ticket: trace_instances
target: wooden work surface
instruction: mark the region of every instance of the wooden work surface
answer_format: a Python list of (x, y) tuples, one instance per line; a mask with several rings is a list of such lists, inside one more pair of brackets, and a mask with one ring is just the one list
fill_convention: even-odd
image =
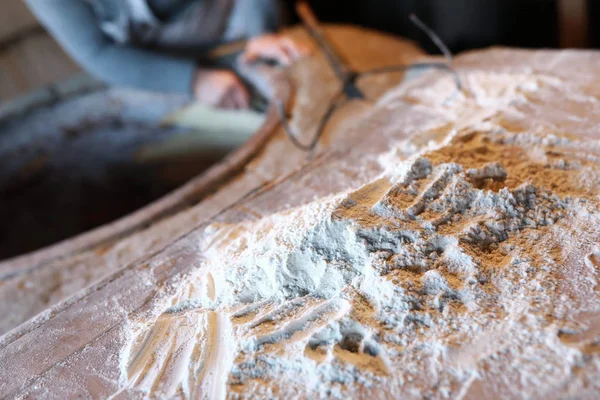
[[(293, 146), (285, 137), (277, 122), (277, 115), (272, 108), (267, 121), (254, 140), (208, 174), (139, 213), (91, 235), (36, 254), (0, 264), (0, 303), (19, 302), (30, 305), (21, 318), (35, 317), (0, 337), (0, 397), (107, 397), (117, 394), (119, 398), (145, 395), (138, 382), (131, 382), (124, 371), (132, 371), (129, 348), (140, 344), (129, 332), (162, 324), (166, 309), (186, 299), (189, 280), (204, 273), (205, 260), (213, 248), (235, 236), (235, 228), (279, 213), (283, 215), (315, 202), (326, 203), (331, 196), (348, 193), (377, 181), (385, 169), (385, 157), (406, 158), (488, 123), (497, 124), (512, 132), (550, 126), (558, 133), (597, 143), (595, 101), (600, 94), (596, 81), (600, 56), (592, 52), (567, 52), (494, 49), (460, 55), (455, 64), (465, 83), (465, 103), (444, 104), (455, 91), (451, 77), (441, 72), (432, 72), (399, 86), (402, 74), (369, 78), (358, 83), (373, 101), (350, 103), (334, 117), (313, 158)], [(287, 71), (264, 70), (262, 78), (267, 80), (274, 96), (285, 98), (292, 116), (292, 125), (307, 138), (325, 106), (340, 86), (320, 55), (301, 62)], [(413, 44), (353, 27), (328, 27), (328, 34), (357, 70), (412, 62), (424, 56)], [(448, 389), (451, 393), (471, 396), (513, 394), (526, 389), (513, 374), (504, 379), (488, 375), (462, 381)], [(400, 381), (382, 379), (377, 385), (362, 388), (361, 396), (393, 397), (404, 394)], [(593, 246), (582, 232), (582, 244), (576, 251), (578, 257), (561, 272), (567, 278), (590, 268), (583, 261)], [(196, 382), (201, 397), (232, 395), (231, 386), (215, 387), (208, 378)], [(559, 286), (581, 306), (599, 293), (579, 291), (568, 285), (565, 277)], [(573, 384), (557, 384), (556, 391), (588, 395), (593, 392), (593, 385), (585, 386), (574, 378)], [(214, 178), (224, 183), (211, 195), (194, 204), (205, 185), (214, 187)], [(542, 95), (525, 95), (531, 76), (539, 79)], [(280, 395), (299, 388), (272, 381), (267, 386)], [(217, 329), (208, 343), (216, 346), (208, 360), (218, 358), (225, 347), (216, 345)], [(563, 95), (551, 82), (567, 82), (571, 95)], [(46, 282), (60, 274), (59, 292)], [(178, 210), (175, 214), (157, 219), (164, 211)], [(597, 314), (590, 312), (584, 318), (597, 322)], [(218, 327), (223, 316), (211, 311)], [(450, 159), (456, 155), (450, 151), (438, 157)], [(435, 382), (424, 382), (425, 387), (431, 389)], [(460, 153), (460, 143), (450, 149)], [(35, 287), (27, 294), (28, 281)], [(143, 220), (153, 221), (150, 226), (143, 226)], [(478, 107), (469, 108), (473, 98)], [(598, 153), (592, 149), (589, 161)]]

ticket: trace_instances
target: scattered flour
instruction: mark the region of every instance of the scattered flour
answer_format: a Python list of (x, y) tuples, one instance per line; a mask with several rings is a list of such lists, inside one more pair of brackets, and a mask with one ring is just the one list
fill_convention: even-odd
[[(523, 373), (521, 382), (501, 389), (506, 396), (536, 396), (539, 389), (567, 376), (591, 355), (561, 342), (559, 331), (569, 318), (568, 307), (559, 312), (555, 306), (560, 286), (558, 274), (565, 257), (554, 250), (562, 245), (559, 239), (574, 229), (573, 220), (589, 225), (596, 232), (600, 214), (586, 199), (585, 190), (573, 197), (551, 187), (562, 179), (549, 180), (541, 175), (522, 176), (516, 173), (539, 162), (528, 157), (527, 149), (511, 144), (512, 158), (504, 163), (495, 150), (507, 151), (506, 142), (512, 140), (509, 132), (491, 131), (462, 132), (444, 146), (406, 160), (387, 158), (387, 171), (372, 182), (356, 190), (238, 226), (212, 225), (210, 237), (228, 236), (206, 250), (204, 265), (189, 281), (190, 290), (214, 281), (213, 298), (192, 298), (164, 314), (150, 331), (169, 329), (158, 341), (146, 339), (133, 350), (134, 360), (144, 359), (143, 373), (130, 377), (131, 384), (159, 396), (175, 394), (178, 386), (184, 395), (201, 382), (191, 374), (192, 368), (206, 369), (212, 351), (226, 355), (226, 364), (212, 374), (228, 398), (448, 397), (477, 396), (478, 383), (494, 377)], [(219, 328), (231, 341), (224, 343), (198, 336), (198, 331), (182, 340), (185, 329), (180, 319), (199, 318), (207, 320), (214, 314), (228, 323)], [(575, 162), (566, 158), (564, 163), (545, 163), (544, 169), (557, 177), (573, 173), (563, 165)], [(193, 345), (201, 348), (185, 357), (172, 357)], [(161, 369), (186, 371), (176, 375), (151, 373)], [(550, 144), (537, 140), (535, 146), (548, 152)], [(536, 357), (544, 357), (543, 374), (540, 370)], [(139, 376), (144, 376), (148, 384), (139, 385)], [(512, 360), (510, 365), (500, 362), (508, 356)], [(578, 219), (584, 211), (590, 220)], [(158, 390), (164, 383), (171, 391)], [(506, 372), (493, 368), (498, 363)], [(451, 156), (461, 151), (461, 158)]]
[[(133, 334), (144, 339), (166, 324), (171, 334), (161, 334), (160, 340), (136, 340), (129, 360), (146, 359), (137, 375), (122, 370), (130, 388), (159, 397), (176, 394), (187, 395), (192, 388), (206, 384), (196, 375), (210, 373), (222, 396), (233, 399), (258, 398), (546, 398), (567, 397), (594, 398), (599, 382), (600, 294), (598, 287), (600, 216), (598, 209), (600, 180), (598, 139), (587, 131), (585, 117), (568, 126), (559, 118), (553, 119), (556, 97), (569, 104), (596, 103), (574, 86), (564, 95), (565, 80), (531, 70), (516, 72), (473, 71), (465, 75), (465, 94), (452, 105), (439, 105), (439, 99), (453, 90), (450, 80), (405, 85), (387, 93), (369, 118), (384, 118), (407, 102), (417, 110), (435, 110), (447, 120), (427, 132), (418, 131), (418, 119), (413, 137), (395, 142), (377, 158), (384, 172), (361, 187), (253, 221), (212, 225), (209, 235), (202, 236), (203, 264), (184, 286), (183, 293), (159, 319), (160, 325), (150, 320)], [(180, 340), (181, 320), (189, 314), (201, 318), (218, 315), (228, 343), (200, 335)], [(209, 361), (213, 351), (225, 356), (217, 370)], [(186, 357), (172, 357), (193, 344), (197, 349)], [(189, 295), (208, 285), (211, 295)], [(161, 370), (181, 370), (181, 374), (150, 373)], [(159, 390), (166, 382), (171, 392)], [(139, 376), (150, 377), (140, 386)]]

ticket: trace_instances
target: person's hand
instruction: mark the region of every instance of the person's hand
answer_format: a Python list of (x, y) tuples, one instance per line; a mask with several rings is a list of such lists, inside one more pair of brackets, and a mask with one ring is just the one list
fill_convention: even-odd
[(197, 70), (193, 83), (193, 95), (199, 103), (218, 108), (233, 109), (244, 109), (249, 107), (250, 97), (248, 92), (241, 80), (232, 71), (222, 70)]
[(271, 59), (276, 61), (283, 65), (288, 65), (310, 53), (310, 48), (306, 45), (283, 35), (275, 34), (266, 34), (268, 35), (259, 36), (248, 41), (243, 55), (242, 60), (246, 62), (252, 62), (260, 58), (267, 59)]

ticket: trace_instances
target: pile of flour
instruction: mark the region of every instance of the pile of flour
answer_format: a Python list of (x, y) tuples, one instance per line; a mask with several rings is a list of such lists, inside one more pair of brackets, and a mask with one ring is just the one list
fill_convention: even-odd
[[(573, 322), (583, 306), (591, 311), (600, 305), (595, 283), (600, 252), (595, 242), (600, 235), (598, 200), (591, 189), (598, 181), (598, 157), (584, 156), (586, 142), (537, 131), (515, 135), (493, 118), (477, 127), (456, 132), (445, 144), (403, 160), (395, 148), (378, 158), (385, 172), (365, 186), (250, 222), (211, 225), (202, 235), (203, 267), (186, 281), (158, 321), (134, 320), (130, 332), (131, 348), (122, 360), (123, 378), (131, 389), (160, 397), (173, 395), (242, 398), (440, 397), (445, 398), (477, 397), (492, 390), (498, 396), (529, 397), (552, 395), (558, 384), (563, 393), (571, 384), (576, 392), (599, 376), (600, 361), (594, 339), (572, 339), (585, 330), (585, 322)], [(563, 281), (571, 286), (585, 283), (590, 291), (572, 294)]]
[[(121, 379), (129, 392), (147, 395), (222, 398), (594, 398), (600, 387), (600, 292), (597, 288), (600, 263), (600, 145), (597, 132), (599, 91), (592, 62), (582, 64), (576, 78), (570, 73), (574, 59), (594, 60), (593, 55), (495, 49), (461, 56), (459, 62), (465, 90), (451, 103), (439, 104), (454, 92), (452, 79), (418, 80), (393, 88), (345, 134), (346, 145), (336, 146), (341, 162), (328, 164), (320, 159), (299, 175), (295, 193), (274, 187), (263, 198), (243, 204), (246, 218), (224, 218), (196, 234), (201, 266), (175, 286), (178, 290), (145, 315), (132, 318), (124, 336), (128, 345), (121, 358)], [(273, 208), (278, 194), (295, 206)], [(312, 200), (295, 202), (305, 192), (314, 194)], [(339, 180), (358, 181), (361, 185), (339, 185)], [(346, 189), (325, 191), (322, 186)]]

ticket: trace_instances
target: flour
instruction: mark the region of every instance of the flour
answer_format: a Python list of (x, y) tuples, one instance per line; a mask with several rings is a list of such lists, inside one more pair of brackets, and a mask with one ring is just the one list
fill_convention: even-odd
[[(539, 126), (514, 132), (505, 117), (544, 87), (554, 88), (561, 82), (547, 75), (475, 74), (467, 76), (470, 94), (444, 110), (448, 118), (465, 119), (452, 127), (433, 130), (428, 143), (414, 138), (397, 142), (385, 153), (376, 156), (383, 171), (364, 185), (296, 208), (235, 225), (235, 238), (209, 247), (199, 273), (189, 279), (189, 291), (209, 280), (219, 283), (209, 307), (203, 299), (194, 299), (196, 306), (177, 311), (205, 313), (208, 308), (231, 321), (226, 354), (234, 354), (219, 379), (228, 398), (327, 398), (370, 397), (437, 398), (478, 397), (485, 382), (494, 381), (496, 396), (537, 397), (541, 389), (574, 377), (571, 372), (593, 353), (564, 343), (558, 332), (569, 325), (573, 307), (583, 300), (576, 295), (565, 296), (561, 276), (568, 273), (574, 249), (568, 236), (587, 231), (585, 244), (575, 251), (583, 256), (591, 251), (589, 239), (597, 238), (600, 218), (592, 188), (598, 188), (598, 164), (591, 151), (597, 145)], [(380, 104), (387, 111), (403, 97), (427, 105), (430, 95), (440, 96), (435, 85), (387, 95)], [(171, 385), (196, 386), (187, 374), (176, 377), (155, 376), (154, 381), (173, 380)], [(169, 362), (171, 351), (159, 354), (145, 368)], [(233, 228), (225, 225), (212, 227), (215, 237)], [(597, 293), (592, 291), (589, 310), (600, 305)], [(157, 350), (150, 346), (139, 346), (138, 355)], [(185, 362), (203, 366), (201, 354)], [(587, 275), (598, 273), (587, 258)], [(203, 353), (215, 344), (200, 342)], [(164, 341), (180, 346), (171, 336)], [(585, 372), (595, 376), (594, 367)]]
[[(521, 347), (509, 335), (520, 335), (522, 341), (548, 342), (555, 333), (539, 328), (567, 322), (560, 315), (540, 316), (531, 310), (551, 309), (558, 284), (553, 272), (562, 265), (550, 246), (556, 231), (570, 229), (561, 221), (574, 217), (574, 210), (586, 208), (595, 222), (600, 216), (578, 199), (554, 193), (545, 180), (511, 180), (514, 168), (524, 168), (517, 161), (533, 165), (524, 152), (504, 165), (491, 149), (481, 152), (480, 143), (498, 142), (498, 130), (458, 134), (450, 143), (435, 150), (387, 164), (387, 171), (362, 188), (255, 222), (240, 224), (234, 241), (223, 241), (220, 248), (211, 248), (205, 262), (211, 278), (222, 283), (214, 299), (214, 310), (222, 315), (232, 315), (231, 338), (227, 351), (236, 353), (222, 378), (230, 398), (271, 397), (337, 397), (379, 395), (452, 397), (460, 390), (467, 394), (482, 357), (492, 357), (503, 348)], [(536, 375), (536, 386), (562, 372), (563, 357), (568, 354), (575, 366), (582, 358), (558, 342), (552, 344), (554, 355), (547, 360), (548, 377)], [(459, 344), (476, 342), (495, 329), (507, 336), (477, 356)], [(478, 150), (453, 162), (441, 161), (455, 151), (465, 152), (470, 146)], [(191, 385), (187, 376), (154, 378), (158, 380), (171, 379)], [(206, 279), (206, 274), (189, 280), (192, 287)], [(170, 355), (157, 353), (151, 365)], [(513, 353), (523, 366), (529, 361)], [(502, 322), (506, 320), (522, 321), (515, 325)], [(203, 314), (206, 304), (194, 309)], [(539, 139), (535, 146), (548, 146)], [(214, 227), (215, 235), (225, 227)], [(140, 353), (156, 350), (141, 348)]]

